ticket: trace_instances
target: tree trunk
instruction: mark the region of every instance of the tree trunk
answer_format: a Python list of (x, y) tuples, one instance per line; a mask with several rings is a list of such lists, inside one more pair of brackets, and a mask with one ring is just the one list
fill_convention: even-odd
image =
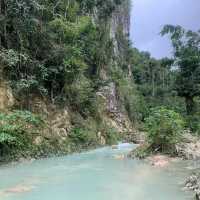
[(190, 115), (194, 113), (195, 111), (195, 106), (194, 97), (188, 96), (186, 98), (185, 96), (186, 110), (188, 115)]
[(155, 74), (153, 70), (152, 71), (152, 96), (155, 97)]

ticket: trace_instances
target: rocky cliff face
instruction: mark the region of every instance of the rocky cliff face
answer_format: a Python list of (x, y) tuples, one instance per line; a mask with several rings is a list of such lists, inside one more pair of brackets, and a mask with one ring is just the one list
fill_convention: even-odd
[(2, 76), (2, 68), (4, 67), (0, 66), (0, 111), (6, 110), (10, 108), (15, 104), (15, 100), (13, 96), (13, 94), (11, 88), (10, 88), (8, 83), (6, 82)]
[(112, 21), (111, 31), (113, 34), (111, 35), (115, 35), (119, 26), (121, 26), (123, 30), (124, 36), (125, 34), (128, 38), (130, 34), (130, 11), (131, 7), (130, 2), (129, 0), (124, 0), (124, 1), (116, 10), (113, 14)]
[(119, 52), (118, 48), (119, 44), (118, 45), (119, 41), (117, 39), (116, 35), (119, 30), (120, 29), (121, 29), (125, 37), (128, 39), (130, 34), (130, 13), (131, 5), (130, 0), (124, 0), (122, 4), (123, 5), (118, 6), (118, 7), (114, 13), (113, 13), (111, 21), (111, 27), (110, 32), (111, 36), (114, 40), (115, 49), (115, 53), (118, 54)]
[(14, 105), (15, 101), (13, 96), (12, 91), (8, 84), (3, 80), (0, 80), (0, 110), (3, 111), (1, 110), (6, 110), (10, 108)]
[[(105, 101), (106, 114), (105, 117), (106, 121), (112, 126), (116, 128), (120, 133), (131, 133), (133, 132), (133, 128), (128, 116), (126, 112), (122, 109), (117, 90), (117, 86), (114, 82), (110, 82), (107, 86), (102, 88), (97, 94), (102, 97)], [(114, 44), (114, 53), (116, 57), (122, 56), (123, 52), (120, 52), (120, 48), (121, 42), (118, 37), (119, 31), (125, 39), (129, 40), (130, 30), (130, 17), (131, 1), (129, 0), (124, 0), (122, 4), (122, 5), (118, 6), (118, 7), (113, 14), (110, 23), (110, 36), (113, 40)]]
[(102, 118), (108, 126), (115, 128), (118, 132), (122, 134), (129, 133), (133, 132), (133, 128), (131, 123), (127, 115), (124, 111), (121, 110), (120, 102), (119, 101), (116, 86), (117, 85), (113, 82), (109, 82), (111, 83), (106, 86), (101, 88), (99, 92), (97, 92), (97, 96), (100, 100), (102, 102), (103, 108), (101, 112), (102, 114)]

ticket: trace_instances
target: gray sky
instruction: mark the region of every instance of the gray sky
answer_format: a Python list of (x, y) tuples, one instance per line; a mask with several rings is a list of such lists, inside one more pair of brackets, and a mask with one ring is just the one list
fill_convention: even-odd
[(159, 33), (164, 25), (167, 24), (180, 25), (187, 29), (198, 30), (200, 29), (200, 0), (132, 0), (131, 27), (131, 38), (134, 47), (136, 47), (141, 50), (149, 51), (153, 57), (159, 58), (164, 57), (171, 55), (172, 51), (169, 39), (166, 37), (164, 38), (159, 35)]

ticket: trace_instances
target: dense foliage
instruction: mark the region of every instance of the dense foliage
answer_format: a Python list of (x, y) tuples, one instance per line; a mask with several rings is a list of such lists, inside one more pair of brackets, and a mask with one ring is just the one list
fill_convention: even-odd
[(40, 117), (35, 115), (28, 111), (20, 111), (16, 110), (11, 113), (0, 113), (0, 152), (1, 156), (13, 154), (24, 151), (26, 151), (31, 148), (33, 137), (36, 137), (39, 133), (39, 131), (43, 125), (43, 121)]
[(185, 99), (187, 111), (188, 114), (192, 114), (194, 113), (196, 109), (194, 104), (194, 97), (196, 97), (200, 95), (200, 43), (200, 33), (191, 31), (191, 30), (187, 31), (181, 27), (179, 26), (166, 25), (163, 29), (161, 33), (163, 34), (161, 35), (170, 34), (171, 39), (174, 49), (174, 53), (175, 63), (178, 67), (178, 71), (175, 84), (175, 88), (179, 96), (184, 97)]
[[(1, 14), (0, 43), (1, 49), (0, 53), (1, 63), (4, 67), (4, 73), (9, 79), (14, 90), (18, 96), (29, 98), (30, 93), (38, 93), (43, 96), (49, 95), (52, 101), (67, 99), (71, 105), (79, 109), (82, 102), (88, 107), (93, 99), (93, 88), (97, 87), (95, 83), (94, 79), (98, 78), (98, 74), (101, 67), (108, 64), (112, 54), (112, 42), (108, 34), (106, 22), (108, 16), (115, 10), (116, 6), (120, 4), (119, 0), (114, 1), (110, 0), (104, 1), (65, 1), (64, 0), (56, 2), (50, 1), (16, 1), (11, 0), (7, 1), (2, 1), (0, 13)], [(94, 23), (92, 17), (87, 15), (90, 9), (91, 13), (94, 6), (99, 8), (99, 16), (96, 23)], [(81, 86), (78, 89), (75, 85), (80, 83)], [(80, 94), (80, 103), (76, 97)], [(107, 18), (101, 21), (102, 16)], [(88, 93), (84, 92), (88, 87)]]
[(151, 110), (150, 116), (146, 119), (145, 118), (145, 123), (148, 133), (148, 141), (152, 149), (156, 150), (157, 151), (174, 153), (175, 151), (175, 145), (179, 142), (180, 142), (182, 132), (184, 128), (184, 123), (182, 117), (177, 113), (172, 110), (169, 110), (163, 107), (159, 107)]

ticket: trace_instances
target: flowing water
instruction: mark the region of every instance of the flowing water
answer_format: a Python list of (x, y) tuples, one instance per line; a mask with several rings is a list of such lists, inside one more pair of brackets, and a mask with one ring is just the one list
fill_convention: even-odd
[(80, 154), (76, 154), (64, 157), (46, 159), (35, 161), (31, 163), (23, 163), (15, 165), (2, 166), (0, 169), (0, 200), (85, 200), (168, 200), (187, 200), (192, 199), (192, 193), (181, 191), (181, 185), (187, 175), (190, 171), (187, 167), (187, 164), (183, 162), (173, 162), (169, 167), (160, 169), (151, 166), (143, 161), (135, 160), (123, 159), (118, 155), (123, 155), (129, 152), (134, 146), (130, 145), (119, 145), (119, 149), (115, 150), (109, 147), (107, 147)]

